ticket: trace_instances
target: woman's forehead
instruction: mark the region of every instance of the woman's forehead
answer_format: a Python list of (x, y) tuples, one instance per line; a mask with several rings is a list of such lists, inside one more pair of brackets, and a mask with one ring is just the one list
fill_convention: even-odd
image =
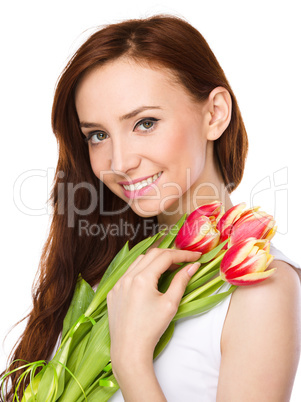
[(171, 74), (170, 70), (163, 67), (159, 67), (153, 68), (146, 64), (138, 63), (132, 60), (124, 59), (118, 59), (95, 68), (86, 73), (78, 85), (75, 98), (77, 110), (82, 114), (86, 115), (90, 114), (95, 107), (101, 108), (103, 112), (113, 107), (120, 112), (118, 116), (135, 109), (141, 105), (155, 105), (164, 108), (169, 105), (180, 101), (184, 103), (188, 98), (185, 90)]
[(175, 72), (164, 66), (156, 64), (150, 64), (143, 60), (136, 61), (136, 60), (126, 57), (121, 57), (119, 58), (91, 68), (83, 75), (78, 84), (76, 90), (76, 94), (84, 87), (89, 90), (96, 85), (101, 85), (108, 89), (113, 88), (118, 86), (120, 90), (124, 88), (125, 85), (135, 87), (136, 83), (144, 86), (144, 91), (147, 86), (155, 88), (157, 83), (158, 87), (162, 85), (177, 89), (181, 85)]

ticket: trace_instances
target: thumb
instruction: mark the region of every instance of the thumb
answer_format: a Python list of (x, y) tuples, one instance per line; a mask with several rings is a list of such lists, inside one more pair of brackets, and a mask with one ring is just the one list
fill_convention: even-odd
[(187, 286), (188, 282), (198, 269), (200, 266), (200, 262), (195, 262), (197, 263), (190, 264), (186, 266), (177, 273), (174, 277), (166, 293), (167, 294), (169, 299), (173, 299), (171, 300), (178, 305), (180, 305), (179, 304)]

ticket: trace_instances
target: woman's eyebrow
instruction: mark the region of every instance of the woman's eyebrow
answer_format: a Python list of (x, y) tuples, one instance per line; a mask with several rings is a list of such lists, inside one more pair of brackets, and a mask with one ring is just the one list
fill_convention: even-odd
[(99, 128), (100, 126), (99, 124), (95, 123), (86, 122), (82, 121), (84, 122), (80, 122), (80, 128)]
[(141, 112), (145, 110), (154, 109), (163, 109), (159, 106), (142, 106), (132, 111), (127, 114), (124, 115), (119, 118), (120, 121), (131, 118), (135, 116)]
[[(138, 108), (118, 118), (121, 121), (132, 118), (141, 112), (145, 110), (154, 109), (162, 109), (162, 107), (158, 106), (142, 106)], [(96, 128), (100, 127), (100, 124), (96, 123), (84, 122), (85, 121), (81, 122), (80, 123), (80, 127), (83, 128)]]

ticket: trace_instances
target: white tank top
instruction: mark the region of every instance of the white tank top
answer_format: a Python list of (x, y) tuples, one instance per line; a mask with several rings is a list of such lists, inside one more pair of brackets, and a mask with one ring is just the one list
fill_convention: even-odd
[[(216, 402), (216, 397), (221, 357), (220, 343), (223, 326), (231, 298), (231, 294), (217, 306), (207, 313), (178, 320), (175, 324), (175, 329), (171, 339), (165, 348), (161, 353), (154, 361), (154, 369), (159, 383), (168, 402), (181, 402), (185, 401), (196, 402)], [(270, 254), (274, 255), (274, 259), (285, 261), (295, 267), (300, 269), (299, 265), (288, 258), (281, 251), (274, 247), (271, 242)], [(114, 395), (108, 400), (112, 402), (120, 402), (125, 401), (119, 388)], [(223, 291), (229, 288), (229, 284), (225, 283)]]

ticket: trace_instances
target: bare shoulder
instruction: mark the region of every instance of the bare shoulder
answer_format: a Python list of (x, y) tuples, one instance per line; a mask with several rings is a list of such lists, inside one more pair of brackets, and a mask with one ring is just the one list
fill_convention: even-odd
[[(259, 308), (263, 316), (268, 315), (274, 311), (284, 310), (288, 306), (292, 307), (299, 298), (300, 296), (300, 280), (297, 273), (290, 265), (283, 261), (276, 260), (271, 263), (271, 268), (277, 268), (276, 272), (268, 279), (256, 285), (246, 286), (242, 286), (236, 289), (232, 297), (231, 304), (229, 310), (234, 310), (238, 312), (243, 309), (247, 308), (249, 313), (258, 313)], [(234, 318), (232, 314), (231, 314), (230, 318)]]
[[(260, 396), (260, 401), (285, 401), (289, 399), (300, 355), (301, 317), (301, 289), (299, 276), (289, 264), (279, 260), (274, 260), (270, 268), (277, 268), (276, 272), (268, 279), (256, 285), (238, 287), (233, 294), (223, 329), (221, 343), (222, 358), (218, 391), (218, 395), (223, 395), (221, 401), (239, 401), (245, 391), (249, 395), (247, 400), (244, 394), (244, 401), (253, 401)], [(231, 379), (233, 375), (236, 380), (236, 386)]]

